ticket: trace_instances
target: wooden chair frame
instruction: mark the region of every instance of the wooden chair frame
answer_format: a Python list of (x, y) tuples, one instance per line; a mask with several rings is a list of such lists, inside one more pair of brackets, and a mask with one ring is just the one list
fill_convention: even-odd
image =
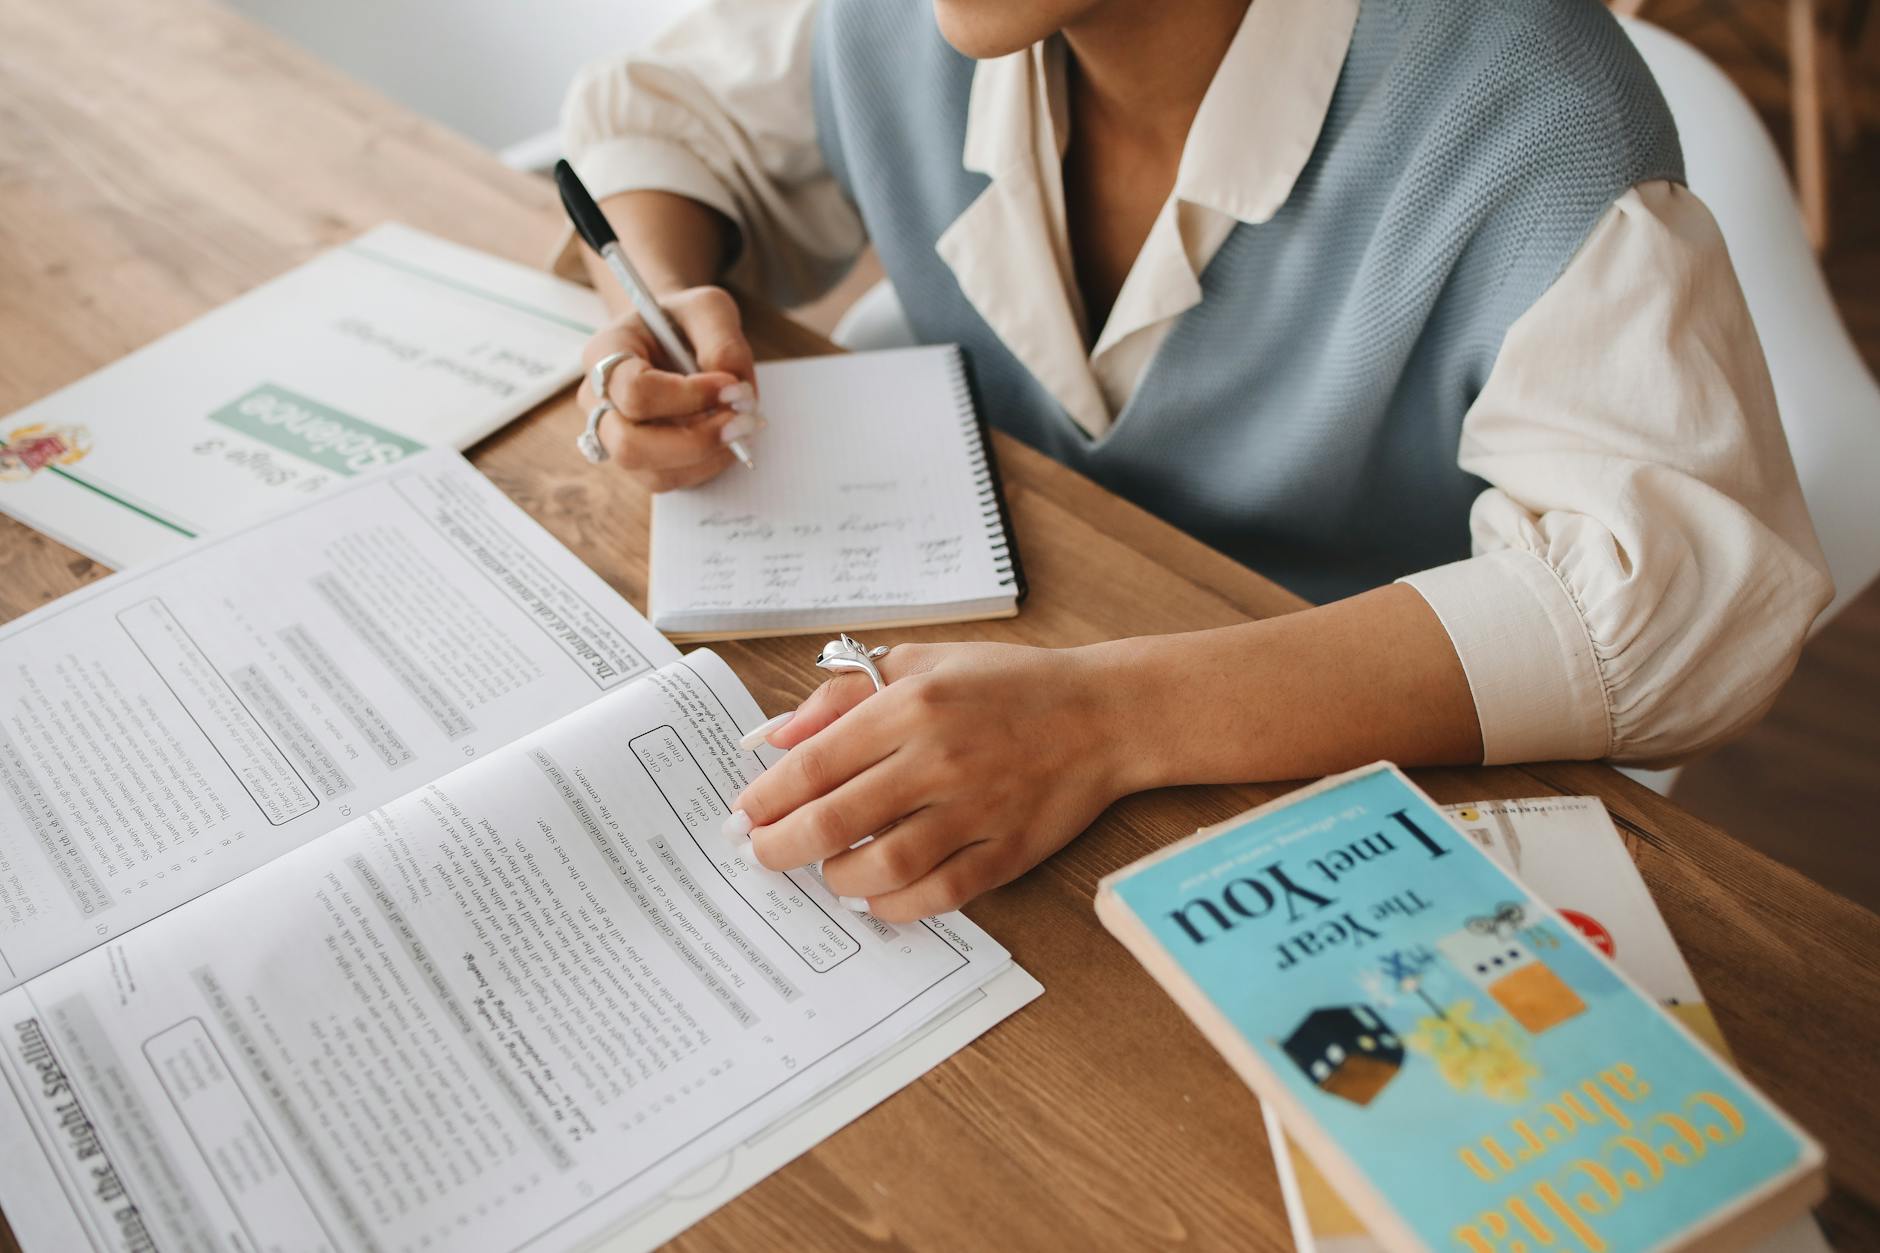
[[(1820, 6), (1816, 0), (1787, 0), (1786, 36), (1793, 133), (1794, 168), (1797, 192), (1808, 237), (1818, 254), (1826, 248), (1830, 231), (1827, 152), (1827, 130), (1830, 110), (1838, 141), (1844, 148), (1852, 145), (1858, 125), (1850, 94), (1847, 64), (1850, 49), (1856, 46), (1871, 10), (1871, 0), (1845, 0), (1836, 38), (1823, 39)], [(1640, 16), (1647, 0), (1611, 0), (1610, 9), (1623, 16)]]

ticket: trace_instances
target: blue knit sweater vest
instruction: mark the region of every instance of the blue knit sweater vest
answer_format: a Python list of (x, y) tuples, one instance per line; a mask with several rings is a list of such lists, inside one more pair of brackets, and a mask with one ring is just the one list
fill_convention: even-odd
[[(961, 165), (972, 63), (939, 36), (929, 0), (827, 0), (815, 41), (815, 95), (820, 142), (832, 171), (857, 207), (920, 340), (964, 344), (987, 418), (997, 426), (1306, 596), (1327, 601), (1469, 554), (1468, 508), (1485, 484), (1456, 466), (1462, 419), (1486, 381), (1507, 329), (1559, 275), (1616, 197), (1640, 181), (1683, 176), (1672, 119), (1647, 69), (1618, 25), (1595, 0), (1365, 0), (1319, 141), (1287, 201), (1269, 222), (1237, 225), (1201, 276), (1202, 301), (1179, 317), (1108, 434), (1092, 440), (1002, 344), (961, 292), (934, 242), (989, 182)], [(1248, 116), (1245, 131), (1257, 143), (1262, 118)]]

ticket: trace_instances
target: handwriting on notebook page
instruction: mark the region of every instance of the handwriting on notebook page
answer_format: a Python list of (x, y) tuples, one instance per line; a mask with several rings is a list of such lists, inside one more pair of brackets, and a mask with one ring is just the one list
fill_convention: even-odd
[(945, 347), (766, 364), (759, 369), (760, 402), (769, 420), (754, 472), (725, 472), (701, 488), (655, 497), (652, 597), (655, 620), (668, 629), (689, 630), (693, 621), (751, 627), (789, 614), (800, 627), (807, 612), (830, 608), (832, 625), (886, 617), (920, 617), (900, 610), (994, 603), (1013, 598), (1009, 549), (993, 494), (982, 430), (959, 381), (962, 365), (956, 349)]

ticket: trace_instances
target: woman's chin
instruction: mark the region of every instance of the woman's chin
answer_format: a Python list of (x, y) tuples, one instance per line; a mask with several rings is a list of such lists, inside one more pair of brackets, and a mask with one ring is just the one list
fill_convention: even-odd
[(1070, 14), (1088, 5), (1069, 0), (1052, 0), (1046, 3), (1017, 3), (1012, 0), (933, 0), (938, 29), (949, 44), (965, 56), (981, 60), (997, 58), (1025, 49), (1059, 31)]

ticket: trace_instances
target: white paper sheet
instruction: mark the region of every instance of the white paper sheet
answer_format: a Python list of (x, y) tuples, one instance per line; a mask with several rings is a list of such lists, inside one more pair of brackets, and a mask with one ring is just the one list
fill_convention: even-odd
[(614, 689), (678, 656), (675, 650), (606, 585), (453, 451), (425, 453), (241, 534), (197, 544), (169, 560), (99, 582), (0, 628), (0, 990), (88, 949)]
[(0, 1062), (21, 1119), (0, 1137), (36, 1139), (59, 1184), (0, 1178), (0, 1203), (24, 1231), (84, 1238), (55, 1248), (311, 1248), (510, 1250), (574, 1247), (609, 1232), (874, 1062), (1010, 965), (1006, 952), (959, 914), (901, 927), (844, 911), (811, 873), (745, 869), (718, 831), (729, 798), (760, 768), (736, 737), (762, 715), (719, 659), (697, 652), (1, 997)]
[(1043, 987), (1023, 969), (1013, 964), (941, 1014), (880, 1060), (774, 1126), (764, 1130), (672, 1186), (662, 1196), (590, 1245), (594, 1253), (636, 1253), (658, 1247), (919, 1078), (1039, 995)]
[(0, 421), (0, 509), (112, 568), (123, 569), (173, 551), (193, 536), (224, 533), (425, 447), (464, 448), (563, 388), (577, 376), (583, 343), (604, 318), (600, 299), (584, 287), (390, 223), (326, 253), (112, 364)]

